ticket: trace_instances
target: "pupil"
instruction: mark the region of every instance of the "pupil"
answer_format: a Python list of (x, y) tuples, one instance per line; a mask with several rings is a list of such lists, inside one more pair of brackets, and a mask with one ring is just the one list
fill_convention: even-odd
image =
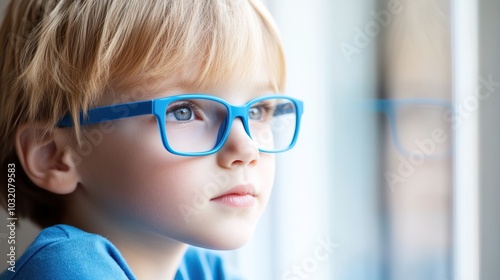
[(184, 121), (186, 120), (190, 120), (192, 115), (192, 110), (191, 112), (190, 108), (184, 107), (182, 108), (180, 108), (174, 111), (174, 115), (177, 121), (178, 120)]

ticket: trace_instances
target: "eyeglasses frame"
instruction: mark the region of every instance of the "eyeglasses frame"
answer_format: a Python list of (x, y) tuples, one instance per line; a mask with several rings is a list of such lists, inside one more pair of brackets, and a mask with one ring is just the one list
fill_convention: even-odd
[[(296, 123), (295, 130), (292, 141), (288, 147), (280, 150), (271, 150), (259, 149), (260, 152), (269, 153), (278, 153), (286, 151), (292, 148), (296, 143), (300, 127), (300, 122), (303, 111), (303, 101), (288, 96), (280, 95), (266, 95), (248, 101), (245, 105), (239, 106), (232, 105), (220, 98), (211, 95), (203, 94), (183, 94), (174, 96), (165, 97), (149, 100), (131, 102), (119, 104), (115, 104), (89, 109), (86, 113), (81, 112), (79, 116), (79, 124), (82, 126), (95, 124), (110, 121), (145, 115), (153, 115), (156, 117), (163, 145), (170, 153), (181, 156), (203, 156), (213, 154), (220, 150), (229, 136), (230, 129), (235, 118), (240, 118), (244, 127), (246, 133), (252, 139), (248, 122), (248, 113), (250, 108), (256, 103), (270, 99), (285, 99), (290, 101), (294, 104), (296, 112)], [(208, 151), (202, 152), (180, 152), (176, 151), (169, 145), (166, 132), (166, 110), (171, 103), (187, 99), (194, 99), (211, 100), (220, 103), (226, 107), (228, 114), (223, 122), (225, 126), (223, 135), (218, 137), (218, 142), (214, 148)], [(73, 126), (73, 119), (70, 115), (66, 115), (58, 122), (57, 126), (61, 128)]]
[[(375, 110), (379, 112), (383, 112), (389, 120), (389, 124), (391, 132), (392, 140), (394, 144), (400, 153), (408, 157), (411, 153), (405, 148), (404, 148), (401, 142), (397, 125), (397, 112), (402, 106), (415, 105), (430, 105), (440, 107), (449, 110), (453, 114), (454, 107), (450, 102), (446, 100), (426, 98), (406, 98), (404, 99), (379, 99), (375, 101)], [(449, 155), (452, 151), (452, 147), (449, 147), (445, 154), (438, 156), (426, 156), (432, 158), (441, 158)]]

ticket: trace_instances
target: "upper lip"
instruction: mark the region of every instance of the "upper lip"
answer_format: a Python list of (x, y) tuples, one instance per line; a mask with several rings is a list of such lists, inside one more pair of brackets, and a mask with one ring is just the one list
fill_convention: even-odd
[(239, 185), (232, 188), (221, 194), (220, 194), (210, 200), (216, 199), (227, 195), (250, 195), (255, 196), (256, 191), (255, 190), (254, 186), (250, 184), (245, 184), (247, 185)]

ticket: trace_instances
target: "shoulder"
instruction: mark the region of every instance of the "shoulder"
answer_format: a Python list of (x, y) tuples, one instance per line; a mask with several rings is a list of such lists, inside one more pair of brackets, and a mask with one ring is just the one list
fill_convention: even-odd
[(203, 280), (241, 280), (244, 279), (237, 275), (219, 254), (213, 251), (194, 247), (189, 247), (185, 255), (174, 280), (198, 279)]
[(58, 225), (44, 229), (21, 257), (16, 261), (15, 273), (7, 271), (0, 275), (0, 279), (12, 280), (23, 279), (52, 279), (56, 280), (63, 279), (135, 279), (123, 258), (115, 247), (106, 239), (98, 235), (88, 233), (71, 226), (65, 225)]

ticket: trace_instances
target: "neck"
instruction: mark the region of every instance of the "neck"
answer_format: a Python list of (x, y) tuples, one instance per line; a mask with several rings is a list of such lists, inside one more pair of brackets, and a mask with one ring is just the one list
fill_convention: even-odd
[(176, 273), (185, 252), (187, 248), (186, 244), (154, 234), (141, 232), (131, 233), (115, 232), (108, 235), (108, 239), (116, 246), (123, 256), (136, 277), (139, 279), (174, 279)]
[[(98, 234), (107, 238), (119, 251), (122, 255), (135, 276), (139, 279), (149, 280), (164, 279), (174, 279), (176, 273), (187, 248), (187, 245), (178, 241), (160, 235), (152, 230), (148, 231), (132, 225), (117, 221), (110, 217), (109, 219), (105, 218), (103, 214), (96, 211), (94, 207), (89, 207), (77, 199), (73, 199), (70, 207), (67, 207), (63, 220), (64, 223), (77, 227), (90, 233)], [(88, 207), (78, 207), (84, 205)]]

